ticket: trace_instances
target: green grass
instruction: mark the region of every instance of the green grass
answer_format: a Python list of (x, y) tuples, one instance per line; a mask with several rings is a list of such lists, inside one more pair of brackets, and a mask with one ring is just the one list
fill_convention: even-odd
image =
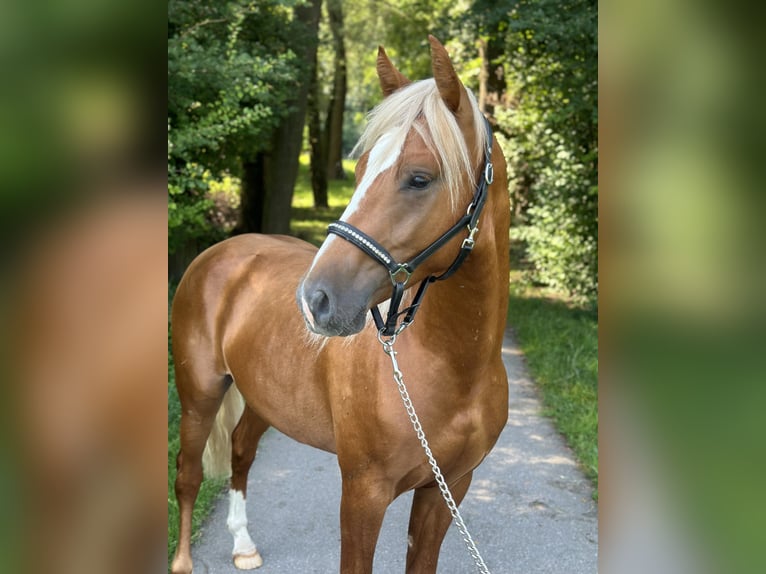
[(541, 392), (546, 415), (550, 416), (575, 453), (587, 477), (594, 482), (597, 498), (598, 474), (598, 415), (597, 394), (598, 354), (598, 322), (597, 313), (545, 295), (538, 290), (523, 287), (518, 283), (511, 283), (508, 318), (527, 361), (530, 373)]
[(354, 186), (354, 173), (355, 161), (345, 159), (343, 162), (346, 180), (330, 180), (328, 187), (328, 198), (329, 208), (313, 208), (313, 195), (310, 182), (309, 167), (309, 158), (306, 153), (300, 156), (299, 173), (294, 192), (292, 207), (291, 233), (318, 246), (325, 239), (327, 226), (330, 222), (338, 219), (350, 200)]

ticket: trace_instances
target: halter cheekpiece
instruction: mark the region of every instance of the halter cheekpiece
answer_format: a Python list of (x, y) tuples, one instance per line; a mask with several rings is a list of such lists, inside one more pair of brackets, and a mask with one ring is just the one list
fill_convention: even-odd
[[(445, 233), (416, 256), (405, 263), (398, 263), (386, 249), (374, 239), (359, 229), (343, 221), (336, 221), (328, 224), (328, 233), (336, 234), (356, 246), (387, 269), (393, 286), (393, 291), (385, 323), (377, 306), (372, 307), (371, 313), (379, 333), (385, 336), (390, 336), (400, 329), (412, 322), (422, 300), (428, 285), (433, 282), (447, 279), (458, 269), (473, 249), (478, 228), (478, 222), (486, 200), (488, 186), (492, 183), (494, 174), (491, 159), (493, 136), (491, 126), (485, 117), (484, 122), (487, 135), (487, 144), (485, 148), (484, 168), (472, 199), (464, 215)], [(469, 234), (463, 241), (459, 252), (452, 264), (445, 272), (437, 276), (431, 275), (424, 279), (419, 286), (412, 304), (400, 312), (399, 309), (406, 285), (415, 269), (459, 233), (465, 226)], [(401, 324), (397, 328), (398, 318), (404, 314)]]

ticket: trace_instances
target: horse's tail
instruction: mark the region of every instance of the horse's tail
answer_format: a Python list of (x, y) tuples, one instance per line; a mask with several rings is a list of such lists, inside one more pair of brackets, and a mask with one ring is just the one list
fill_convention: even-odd
[(231, 476), (231, 434), (243, 413), (245, 404), (242, 396), (235, 384), (231, 384), (225, 395), (221, 406), (217, 414), (203, 453), (202, 463), (205, 475), (209, 478), (222, 478)]

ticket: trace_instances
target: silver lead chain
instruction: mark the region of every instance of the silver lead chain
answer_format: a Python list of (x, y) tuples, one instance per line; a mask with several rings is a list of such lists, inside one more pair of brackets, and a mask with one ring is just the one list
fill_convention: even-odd
[(477, 547), (464, 522), (430, 447), (415, 409), (405, 385), (402, 372), (400, 371), (393, 346), (397, 336), (409, 323), (403, 323), (392, 336), (385, 340), (379, 332), (378, 339), (382, 345), (385, 353), (390, 357), (393, 369), (393, 376), (407, 413), (427, 458), (440, 491), (450, 511), (454, 522), (461, 534), (468, 551), (473, 559), (479, 573), (484, 574), (491, 574), (479, 552)]

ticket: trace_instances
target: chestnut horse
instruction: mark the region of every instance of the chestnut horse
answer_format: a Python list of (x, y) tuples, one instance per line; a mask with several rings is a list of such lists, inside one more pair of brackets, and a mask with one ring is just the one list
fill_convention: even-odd
[[(386, 507), (401, 493), (414, 489), (407, 551), (407, 573), (435, 573), (442, 540), (452, 520), (392, 378), (390, 358), (381, 350), (377, 327), (366, 318), (369, 310), (391, 298), (392, 283), (403, 291), (403, 305), (411, 305), (416, 290), (410, 286), (450, 274), (449, 280), (434, 282), (419, 304), (418, 319), (399, 333), (397, 355), (409, 386), (409, 393), (455, 503), (461, 503), (472, 479), (472, 472), (489, 453), (507, 419), (508, 380), (500, 357), (508, 299), (509, 209), (505, 163), (472, 94), (460, 82), (444, 47), (430, 36), (433, 79), (412, 83), (395, 68), (382, 48), (378, 49), (377, 71), (385, 97), (373, 114), (357, 147), (361, 154), (356, 169), (356, 189), (348, 207), (318, 251), (306, 242), (284, 236), (240, 235), (207, 249), (190, 266), (178, 287), (171, 313), (176, 382), (182, 406), (181, 443), (175, 489), (180, 508), (180, 541), (172, 565), (173, 574), (191, 573), (191, 514), (202, 478), (202, 456), (210, 434), (210, 456), (214, 462), (227, 448), (220, 448), (238, 414), (231, 411), (239, 392), (245, 398), (241, 418), (231, 434), (231, 503), (227, 523), (234, 539), (234, 563), (240, 569), (256, 568), (263, 562), (248, 532), (245, 509), (247, 475), (259, 440), (270, 425), (294, 439), (336, 454), (341, 472), (341, 573), (369, 573)], [(480, 217), (475, 203), (477, 182), (481, 182), (491, 161), (496, 175), (478, 186), (486, 193)], [(376, 253), (418, 265), (390, 267)], [(460, 224), (466, 217), (475, 214), (473, 226)], [(229, 417), (230, 426), (213, 422)]]

